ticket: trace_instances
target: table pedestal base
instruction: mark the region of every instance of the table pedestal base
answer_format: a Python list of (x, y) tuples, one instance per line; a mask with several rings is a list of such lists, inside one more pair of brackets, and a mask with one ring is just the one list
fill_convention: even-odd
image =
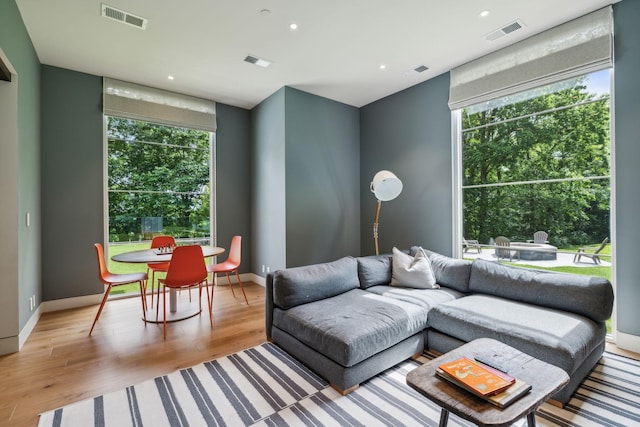
[[(193, 294), (192, 301), (189, 301), (189, 290), (184, 290), (185, 296), (180, 298), (176, 289), (169, 289), (169, 301), (167, 301), (167, 309), (166, 314), (167, 318), (167, 322), (174, 322), (187, 319), (196, 316), (202, 312), (198, 299), (198, 289), (192, 289)], [(146, 312), (146, 323), (164, 323), (162, 300), (163, 296), (160, 296), (159, 301), (156, 301), (158, 305), (158, 316), (156, 321), (156, 308), (149, 308)], [(206, 296), (202, 295), (205, 299), (204, 306), (206, 306)], [(203, 293), (207, 291), (205, 289)]]

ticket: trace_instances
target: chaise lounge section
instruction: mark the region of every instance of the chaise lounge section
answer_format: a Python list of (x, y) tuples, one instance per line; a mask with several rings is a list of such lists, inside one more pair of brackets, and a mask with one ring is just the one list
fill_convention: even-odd
[[(267, 337), (327, 380), (339, 391), (346, 393), (356, 388), (359, 383), (408, 358), (428, 350), (441, 354), (479, 337), (494, 338), (533, 356), (562, 368), (571, 376), (572, 381), (552, 398), (560, 403), (566, 403), (575, 389), (593, 367), (604, 351), (606, 331), (605, 322), (612, 312), (613, 294), (611, 284), (606, 280), (592, 277), (530, 270), (479, 260), (472, 262), (451, 258), (425, 250), (437, 285), (426, 289), (392, 285), (392, 255), (361, 257), (347, 257), (328, 263), (285, 269), (267, 275), (266, 324)], [(408, 251), (412, 256), (423, 249), (415, 247)]]

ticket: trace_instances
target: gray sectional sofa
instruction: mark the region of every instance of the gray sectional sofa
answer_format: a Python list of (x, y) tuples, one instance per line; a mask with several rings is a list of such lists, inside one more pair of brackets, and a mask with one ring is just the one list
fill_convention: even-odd
[[(266, 285), (266, 337), (298, 359), (344, 393), (356, 388), (359, 383), (408, 358), (427, 350), (443, 353), (474, 339), (484, 337), (493, 338), (565, 370), (571, 378), (570, 383), (552, 397), (564, 405), (604, 352), (606, 331), (605, 320), (610, 317), (613, 305), (613, 291), (610, 282), (599, 278), (518, 268), (484, 260), (464, 261), (425, 250), (439, 288), (421, 289), (391, 286), (391, 255), (342, 258), (333, 262), (279, 270), (268, 275)], [(420, 249), (412, 248), (410, 254)]]

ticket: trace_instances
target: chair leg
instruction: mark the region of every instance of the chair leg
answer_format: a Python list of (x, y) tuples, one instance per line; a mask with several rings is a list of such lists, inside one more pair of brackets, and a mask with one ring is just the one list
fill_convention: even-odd
[(241, 280), (237, 268), (235, 271), (236, 276), (242, 292), (244, 296), (245, 301), (249, 306), (248, 300), (246, 296), (246, 294), (243, 288), (243, 285)]
[[(159, 310), (160, 300), (159, 302), (160, 296), (160, 283), (158, 283), (157, 295), (156, 308), (156, 322), (158, 321), (159, 315)], [(164, 286), (163, 288), (163, 295), (164, 293)]]
[(142, 284), (146, 281), (141, 281), (139, 282), (140, 286), (142, 305), (143, 315), (143, 320), (146, 326), (146, 313), (147, 309), (146, 294), (146, 284)]
[(112, 285), (109, 284), (104, 294), (102, 301), (95, 318), (89, 333), (90, 336), (92, 332), (99, 317), (100, 317), (101, 313), (109, 295)]
[(153, 308), (154, 291), (155, 285), (155, 270), (153, 269), (151, 269), (151, 308)]
[[(213, 326), (212, 319), (212, 310), (214, 298), (214, 291), (215, 287), (212, 282), (211, 289), (211, 294), (210, 298), (208, 302), (209, 304), (209, 308), (210, 322), (211, 326)], [(209, 299), (209, 287), (207, 283), (207, 295)]]
[(166, 341), (166, 292), (163, 292), (163, 328), (164, 338)]
[(233, 297), (235, 298), (235, 293), (233, 288), (232, 283), (230, 279), (229, 272), (225, 272), (229, 285), (229, 286), (231, 289)]

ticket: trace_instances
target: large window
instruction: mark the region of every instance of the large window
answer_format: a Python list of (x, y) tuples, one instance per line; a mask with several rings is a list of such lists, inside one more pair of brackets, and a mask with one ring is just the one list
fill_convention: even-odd
[(492, 244), (496, 236), (505, 236), (514, 241), (527, 242), (536, 231), (543, 230), (549, 234), (549, 241), (561, 251), (571, 252), (580, 246), (600, 243), (606, 237), (610, 237), (611, 198), (610, 177), (610, 134), (609, 69), (463, 109), (460, 114), (461, 144), (462, 235), (468, 239), (476, 239), (485, 244)]
[(177, 238), (207, 241), (210, 235), (210, 145), (211, 136), (209, 132), (166, 126), (113, 117), (108, 117), (108, 184), (109, 206), (109, 242), (120, 242), (148, 240), (156, 234), (170, 234)]
[[(211, 236), (211, 154), (212, 132), (162, 125), (116, 117), (107, 117), (108, 197), (108, 234), (110, 255), (129, 250), (148, 248), (154, 235), (165, 234), (174, 236), (178, 242), (209, 244)], [(115, 264), (113, 270), (125, 272), (137, 266)]]

